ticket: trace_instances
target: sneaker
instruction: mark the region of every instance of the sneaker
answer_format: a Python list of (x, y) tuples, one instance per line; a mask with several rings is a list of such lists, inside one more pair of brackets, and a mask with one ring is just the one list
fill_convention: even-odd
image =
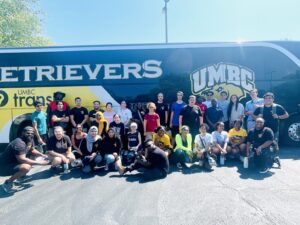
[(10, 182), (6, 180), (2, 185), (3, 190), (7, 193), (11, 193), (13, 186), (13, 182)]
[(183, 168), (181, 164), (182, 163), (177, 163), (176, 165), (178, 169), (182, 169)]
[(260, 169), (259, 173), (262, 174), (263, 174), (267, 173), (270, 169), (271, 168), (265, 167), (261, 169)]
[(68, 164), (64, 164), (63, 167), (63, 172), (64, 174), (68, 174), (70, 171), (69, 172), (69, 168)]
[(109, 166), (110, 165), (106, 164), (104, 170), (107, 171), (109, 170)]
[(183, 167), (188, 168), (190, 168), (194, 165), (191, 163), (183, 163)]
[(213, 159), (215, 158), (209, 157), (208, 158), (208, 162), (211, 167), (213, 167), (217, 166), (217, 164), (215, 160)]
[(277, 164), (279, 169), (281, 169), (281, 164), (280, 159), (277, 155), (274, 159), (274, 163), (276, 163)]

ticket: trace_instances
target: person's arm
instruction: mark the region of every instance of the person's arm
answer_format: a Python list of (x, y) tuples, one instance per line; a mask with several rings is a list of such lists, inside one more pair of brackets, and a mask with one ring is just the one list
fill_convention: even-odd
[(165, 114), (165, 121), (163, 121), (165, 126), (166, 124), (167, 126), (168, 120), (168, 107), (166, 107)]
[(246, 149), (246, 153), (247, 155), (245, 156), (249, 157), (250, 156), (250, 152), (251, 148), (250, 150), (251, 144), (250, 142), (247, 142)]
[(69, 116), (68, 116), (61, 118), (60, 122), (61, 121), (62, 122), (67, 122), (68, 124), (69, 120)]
[(138, 133), (138, 142), (139, 142), (137, 146), (136, 145), (137, 149), (138, 149), (142, 143), (141, 135), (139, 131)]
[(37, 122), (33, 121), (32, 123), (36, 137), (37, 137), (37, 140), (39, 144), (45, 144), (41, 137), (40, 136), (40, 135), (37, 128)]
[(26, 154), (22, 154), (20, 155), (16, 155), (16, 158), (18, 162), (22, 164), (37, 165), (48, 165), (49, 163), (49, 162), (44, 160), (38, 161), (33, 160), (26, 157)]
[[(70, 114), (70, 119), (71, 123), (74, 128), (76, 127), (76, 124), (74, 120), (74, 115), (72, 114)], [(67, 122), (69, 121), (65, 121), (63, 122)]]
[(182, 126), (182, 120), (183, 116), (181, 114), (179, 117), (179, 132), (181, 130)]
[(72, 145), (75, 150), (81, 150), (78, 148), (80, 147), (76, 145), (75, 140), (75, 135), (74, 133), (71, 137), (71, 141)]
[(144, 119), (144, 135), (146, 133), (147, 119)]
[(157, 123), (157, 127), (160, 126), (160, 120), (159, 115), (156, 121)]
[(205, 114), (206, 120), (207, 122), (210, 127), (214, 127), (214, 125), (209, 118), (208, 113)]
[(170, 128), (172, 128), (173, 124), (172, 124), (174, 113), (172, 110), (170, 117)]
[(84, 126), (84, 123), (85, 125), (88, 119), (88, 115), (87, 114), (84, 116), (84, 120), (81, 122), (81, 126)]
[(31, 153), (32, 154), (36, 156), (40, 156), (45, 158), (49, 157), (48, 156), (40, 152), (35, 148), (32, 148)]
[(269, 140), (263, 143), (263, 144), (256, 148), (256, 150), (257, 154), (260, 154), (262, 150), (262, 149), (267, 148), (273, 144), (273, 140)]
[(62, 159), (64, 161), (66, 161), (66, 157), (62, 154), (58, 153), (53, 150), (48, 150), (48, 154), (53, 157), (58, 157)]
[(278, 109), (279, 112), (275, 114), (273, 114), (273, 118), (276, 119), (282, 119), (280, 120), (286, 119), (290, 116), (289, 115), (286, 110), (282, 107), (279, 106)]

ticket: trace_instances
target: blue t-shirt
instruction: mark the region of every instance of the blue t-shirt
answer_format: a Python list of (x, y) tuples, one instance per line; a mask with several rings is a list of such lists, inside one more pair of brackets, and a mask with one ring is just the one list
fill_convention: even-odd
[(32, 113), (31, 117), (32, 123), (36, 123), (37, 125), (37, 129), (40, 135), (43, 135), (47, 133), (47, 125), (46, 121), (47, 119), (46, 115), (43, 111), (39, 112), (36, 111)]
[(171, 113), (172, 111), (173, 113), (172, 125), (175, 126), (179, 126), (179, 117), (181, 110), (186, 104), (187, 103), (183, 102), (180, 104), (179, 104), (176, 102), (175, 101), (172, 105), (171, 109)]

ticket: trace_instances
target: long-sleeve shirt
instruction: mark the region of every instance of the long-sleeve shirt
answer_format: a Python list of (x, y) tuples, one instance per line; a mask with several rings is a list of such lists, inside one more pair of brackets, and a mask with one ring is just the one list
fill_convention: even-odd
[(116, 137), (110, 138), (107, 136), (102, 140), (101, 145), (101, 155), (109, 154), (113, 154), (115, 152), (119, 154), (121, 147), (121, 143), (120, 139)]
[(192, 138), (191, 134), (187, 134), (187, 139), (186, 137), (187, 145), (188, 146), (184, 146), (182, 138), (183, 137), (179, 134), (177, 134), (175, 138), (176, 146), (177, 147), (173, 150), (175, 151), (179, 149), (180, 149), (188, 153), (191, 153), (192, 151)]

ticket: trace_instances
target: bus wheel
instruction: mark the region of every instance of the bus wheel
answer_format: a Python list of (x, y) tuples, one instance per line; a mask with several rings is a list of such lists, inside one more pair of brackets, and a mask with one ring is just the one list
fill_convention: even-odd
[(285, 124), (284, 133), (284, 143), (290, 146), (300, 146), (300, 117), (298, 116), (296, 116), (289, 119), (288, 120)]

